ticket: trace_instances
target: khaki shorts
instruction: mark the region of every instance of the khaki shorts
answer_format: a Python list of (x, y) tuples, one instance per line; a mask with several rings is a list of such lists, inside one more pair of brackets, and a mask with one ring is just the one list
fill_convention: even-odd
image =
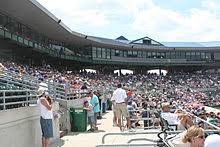
[(130, 117), (129, 116), (129, 113), (127, 109), (127, 107), (125, 103), (120, 103), (122, 104), (116, 104), (115, 108), (116, 116), (117, 118), (121, 118), (121, 114), (122, 115), (126, 118)]

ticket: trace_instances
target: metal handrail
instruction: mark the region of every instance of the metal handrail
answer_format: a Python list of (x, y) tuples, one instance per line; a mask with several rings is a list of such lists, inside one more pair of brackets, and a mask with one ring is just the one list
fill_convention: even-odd
[[(162, 132), (160, 131), (146, 131), (144, 132), (129, 132), (115, 133), (108, 133), (104, 135), (103, 134), (102, 140), (102, 144), (105, 144), (105, 139), (107, 136), (122, 135), (136, 135), (151, 134), (157, 134)], [(171, 134), (175, 134), (183, 132), (183, 130), (179, 130), (181, 131), (166, 131), (166, 133)], [(218, 133), (220, 132), (220, 130), (204, 130), (204, 132), (209, 133), (211, 132)]]
[[(14, 107), (22, 107), (18, 104), (26, 104), (22, 106), (27, 106), (32, 102), (34, 102), (30, 99), (32, 98), (36, 98), (37, 95), (34, 95), (30, 93), (32, 92), (36, 92), (33, 90), (0, 90), (0, 94), (1, 93), (4, 95), (0, 97), (1, 102), (0, 103), (1, 109), (5, 110), (11, 107), (7, 107), (5, 106), (10, 106), (10, 104), (13, 108), (14, 106), (12, 105), (18, 105), (16, 106)], [(26, 92), (23, 94), (18, 95), (6, 96), (6, 93), (14, 93), (16, 92)], [(16, 99), (16, 102), (10, 101), (6, 101), (6, 99)]]
[(157, 146), (157, 144), (110, 144), (108, 145), (97, 145), (94, 147), (138, 147), (151, 146)]
[[(197, 116), (191, 113), (190, 114), (190, 115), (199, 120), (209, 125), (218, 130), (220, 130), (220, 127), (215, 126), (217, 125), (212, 124), (205, 120), (200, 118)], [(187, 111), (182, 109), (182, 108), (179, 107), (179, 109), (183, 111), (183, 112), (190, 113), (188, 112)]]

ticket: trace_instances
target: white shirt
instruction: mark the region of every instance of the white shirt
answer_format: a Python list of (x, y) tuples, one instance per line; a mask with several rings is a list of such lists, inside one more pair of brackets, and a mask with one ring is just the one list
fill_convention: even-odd
[(174, 124), (178, 124), (178, 118), (177, 114), (168, 112), (162, 112), (161, 114), (161, 118), (162, 116), (166, 121), (167, 119), (168, 124), (171, 124), (169, 125)]
[(53, 117), (53, 115), (52, 110), (48, 110), (41, 102), (41, 99), (45, 99), (42, 97), (38, 99), (37, 102), (38, 107), (40, 111), (40, 116), (44, 119), (52, 119)]
[(113, 94), (112, 100), (115, 100), (116, 103), (121, 103), (125, 102), (125, 98), (127, 98), (127, 95), (125, 90), (121, 88), (117, 88), (113, 93)]

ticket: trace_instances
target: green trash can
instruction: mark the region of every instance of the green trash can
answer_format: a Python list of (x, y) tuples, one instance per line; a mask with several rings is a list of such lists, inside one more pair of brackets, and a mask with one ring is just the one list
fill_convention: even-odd
[(107, 110), (112, 110), (112, 101), (109, 99), (107, 99)]
[(85, 110), (82, 108), (70, 108), (70, 115), (71, 131), (74, 132), (83, 132), (87, 130), (87, 114), (86, 110)]

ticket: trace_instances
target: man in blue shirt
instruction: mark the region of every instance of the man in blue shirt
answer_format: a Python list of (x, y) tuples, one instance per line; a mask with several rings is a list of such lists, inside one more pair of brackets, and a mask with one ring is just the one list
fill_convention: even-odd
[(97, 124), (97, 116), (100, 111), (99, 100), (97, 96), (91, 91), (89, 95), (91, 98), (90, 103), (93, 107), (95, 121), (95, 125), (96, 129), (98, 129)]

